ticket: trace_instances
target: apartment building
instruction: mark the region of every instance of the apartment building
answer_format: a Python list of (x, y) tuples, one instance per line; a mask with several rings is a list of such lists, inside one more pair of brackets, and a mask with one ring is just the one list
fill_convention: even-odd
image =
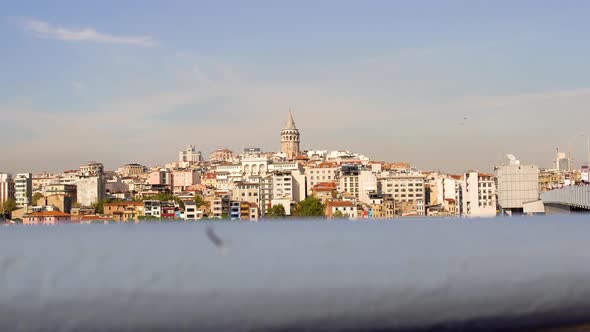
[(186, 149), (179, 151), (178, 156), (178, 161), (179, 165), (189, 165), (195, 163), (197, 163), (203, 161), (202, 154), (200, 151), (197, 151), (196, 147), (192, 145), (188, 145)]
[(278, 172), (272, 175), (272, 199), (286, 199), (292, 201), (293, 199), (293, 179), (290, 172)]
[(358, 165), (343, 165), (340, 171), (339, 176), (339, 184), (338, 191), (342, 193), (347, 193), (354, 197), (358, 199), (359, 197), (359, 178), (360, 170)]
[(232, 191), (232, 200), (235, 201), (254, 203), (259, 204), (260, 183), (250, 182), (236, 182)]
[(463, 216), (472, 217), (492, 217), (496, 215), (496, 189), (494, 175), (471, 171), (463, 174), (461, 185), (461, 210)]
[(62, 184), (56, 183), (46, 185), (44, 189), (45, 201), (45, 205), (52, 205), (57, 207), (61, 211), (66, 213), (70, 213), (71, 209), (76, 201), (77, 199), (77, 187), (73, 185)]
[(125, 165), (118, 170), (118, 173), (123, 177), (134, 177), (143, 174), (147, 171), (147, 167), (144, 166), (137, 163), (131, 163)]
[(410, 215), (414, 214), (422, 216), (425, 215), (425, 210), (424, 206), (425, 202), (425, 175), (415, 172), (408, 172), (406, 173), (386, 173), (381, 175), (378, 179), (378, 192), (382, 194), (389, 195), (403, 207), (402, 214), (406, 215)]
[(104, 203), (104, 213), (105, 215), (113, 217), (114, 220), (118, 222), (133, 221), (138, 221), (140, 217), (145, 216), (145, 207), (144, 202), (121, 202), (117, 203)]
[(325, 214), (328, 218), (332, 218), (335, 214), (339, 213), (343, 216), (347, 218), (354, 219), (358, 218), (358, 212), (357, 205), (350, 201), (327, 201), (325, 207)]
[(0, 205), (4, 203), (6, 200), (11, 199), (15, 199), (15, 184), (13, 179), (11, 175), (7, 173), (0, 173)]
[(233, 152), (227, 148), (220, 148), (210, 153), (209, 157), (209, 161), (212, 163), (226, 162), (230, 162), (233, 160), (234, 156)]
[(20, 173), (15, 176), (14, 181), (14, 195), (18, 209), (32, 204), (32, 173)]
[(319, 183), (334, 182), (338, 182), (337, 176), (338, 168), (335, 163), (323, 162), (314, 167), (310, 167), (305, 169), (305, 175), (307, 183), (307, 196), (312, 195), (312, 189), (315, 185)]

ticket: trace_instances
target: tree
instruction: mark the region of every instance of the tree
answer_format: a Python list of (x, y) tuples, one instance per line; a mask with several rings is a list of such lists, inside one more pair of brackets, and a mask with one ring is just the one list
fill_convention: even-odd
[(338, 210), (339, 211), (334, 212), (332, 215), (333, 218), (344, 218), (345, 216), (342, 212)]
[(92, 204), (92, 206), (98, 214), (103, 214), (104, 212), (104, 200), (103, 200), (96, 202)]
[(310, 196), (304, 200), (299, 203), (296, 207), (294, 213), (296, 216), (303, 217), (325, 217), (324, 212), (324, 206), (319, 198), (314, 197)]
[(284, 206), (280, 204), (276, 205), (275, 205), (270, 208), (267, 213), (267, 217), (272, 218), (286, 217), (286, 212)]
[(207, 205), (208, 203), (209, 202), (204, 201), (202, 197), (198, 195), (196, 195), (194, 199), (195, 202), (198, 208), (199, 208), (204, 205)]
[[(38, 205), (39, 203), (38, 201), (45, 198), (44, 197), (43, 194), (39, 192), (35, 192), (32, 197), (32, 204), (34, 205)], [(42, 205), (44, 205), (43, 203)]]
[(13, 211), (17, 209), (16, 201), (14, 199), (10, 198), (3, 202), (1, 207), (2, 209), (2, 213), (4, 214), (8, 214)]

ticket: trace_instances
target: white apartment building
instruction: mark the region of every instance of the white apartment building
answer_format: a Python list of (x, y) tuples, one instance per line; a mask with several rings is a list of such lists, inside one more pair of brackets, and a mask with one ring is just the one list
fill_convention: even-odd
[(15, 184), (13, 179), (11, 175), (6, 173), (0, 173), (0, 205), (4, 203), (6, 200), (15, 198)]
[(293, 190), (292, 198), (295, 202), (299, 202), (305, 199), (307, 196), (306, 178), (304, 173), (300, 170), (292, 170), (291, 173), (293, 184)]
[(338, 177), (338, 191), (341, 193), (347, 193), (353, 196), (358, 199), (359, 197), (359, 175), (360, 171), (358, 165), (343, 165), (340, 170)]
[(146, 216), (150, 216), (158, 218), (162, 217), (161, 216), (161, 202), (158, 200), (145, 200), (144, 203), (144, 212)]
[(184, 212), (182, 216), (184, 220), (193, 221), (199, 220), (203, 218), (203, 211), (198, 208), (194, 200), (185, 200), (184, 202), (183, 200), (184, 206)]
[(493, 175), (476, 172), (468, 172), (463, 175), (461, 183), (461, 207), (463, 216), (472, 217), (492, 217), (496, 215), (496, 188)]
[(359, 174), (359, 184), (358, 197), (359, 201), (366, 203), (370, 202), (370, 198), (369, 195), (373, 193), (377, 193), (378, 188), (377, 187), (377, 176), (371, 171), (366, 170), (362, 170)]
[(203, 160), (201, 151), (197, 151), (195, 146), (191, 145), (189, 145), (185, 150), (179, 151), (178, 156), (179, 156), (178, 161), (179, 165), (189, 165), (192, 163), (197, 163)]
[(14, 182), (14, 194), (16, 202), (17, 207), (22, 208), (26, 206), (31, 205), (32, 201), (32, 173), (20, 173), (15, 176)]
[(73, 171), (67, 171), (69, 172), (65, 172), (62, 174), (57, 176), (57, 182), (59, 182), (59, 184), (70, 185), (75, 185), (77, 181), (78, 177), (77, 173)]
[[(459, 189), (460, 187), (457, 179), (453, 176), (445, 174), (432, 173), (427, 176), (427, 183), (430, 188), (430, 196), (427, 203), (431, 206), (439, 205), (443, 212), (448, 213), (453, 216), (458, 212), (454, 209), (454, 205), (459, 199)], [(449, 205), (453, 206), (453, 211), (448, 211)], [(462, 177), (458, 176), (459, 180)]]
[(272, 189), (273, 187), (272, 193), (273, 199), (282, 199), (286, 200), (293, 201), (293, 179), (290, 172), (278, 172), (272, 175)]
[(343, 216), (352, 219), (358, 219), (358, 210), (357, 205), (352, 202), (348, 201), (328, 201), (326, 204), (326, 215), (331, 218), (335, 214), (339, 213)]

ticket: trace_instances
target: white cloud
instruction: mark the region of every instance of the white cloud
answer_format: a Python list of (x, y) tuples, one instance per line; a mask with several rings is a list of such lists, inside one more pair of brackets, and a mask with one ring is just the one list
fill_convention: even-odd
[(122, 44), (146, 47), (151, 47), (156, 45), (155, 40), (150, 36), (118, 36), (101, 33), (92, 28), (71, 29), (51, 24), (46, 22), (33, 19), (26, 19), (24, 22), (24, 27), (28, 30), (34, 33), (39, 37), (44, 38), (48, 38), (66, 41), (97, 42), (116, 44)]

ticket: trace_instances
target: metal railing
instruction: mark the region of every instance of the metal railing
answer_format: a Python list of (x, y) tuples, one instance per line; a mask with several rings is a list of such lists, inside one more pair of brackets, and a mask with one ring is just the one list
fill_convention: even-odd
[(574, 186), (561, 188), (548, 191), (541, 194), (541, 198), (544, 204), (556, 204), (586, 209), (590, 209), (590, 185), (581, 185), (579, 186)]
[(0, 331), (163, 331), (180, 330), (203, 331), (415, 331), (528, 331), (590, 322), (590, 253), (589, 249), (590, 220), (580, 215), (565, 217), (538, 217), (457, 221), (450, 223), (446, 219), (370, 221), (347, 221), (215, 222), (164, 224), (74, 225), (24, 227), (10, 226), (0, 228)]

